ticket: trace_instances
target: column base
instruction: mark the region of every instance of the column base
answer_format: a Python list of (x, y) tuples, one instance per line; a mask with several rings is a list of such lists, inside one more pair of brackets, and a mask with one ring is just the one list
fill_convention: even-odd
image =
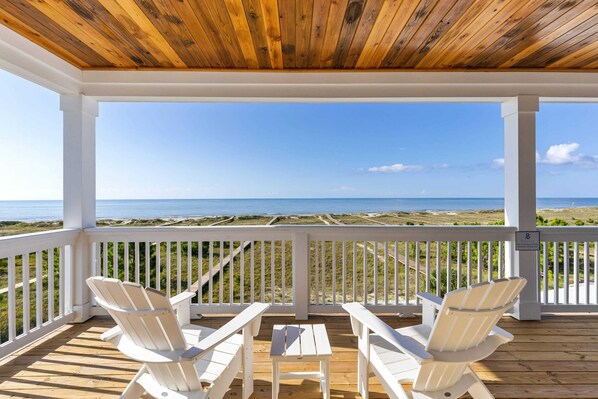
[(517, 302), (513, 308), (510, 314), (513, 317), (518, 320), (541, 320), (541, 305), (537, 302)]
[(74, 317), (72, 321), (72, 323), (82, 323), (90, 319), (92, 316), (90, 311), (91, 307), (91, 303), (87, 301), (87, 303), (80, 305), (74, 305), (73, 308)]

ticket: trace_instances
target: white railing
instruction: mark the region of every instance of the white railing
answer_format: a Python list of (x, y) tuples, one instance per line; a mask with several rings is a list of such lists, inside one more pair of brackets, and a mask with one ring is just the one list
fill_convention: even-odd
[(245, 305), (257, 301), (267, 302), (273, 304), (273, 311), (288, 313), (293, 312), (292, 265), (293, 236), (291, 230), (263, 226), (259, 227), (161, 227), (135, 228), (98, 228), (86, 230), (92, 253), (92, 272), (96, 275), (119, 278), (126, 281), (133, 281), (166, 292), (171, 296), (188, 289), (199, 292), (192, 304), (192, 313), (236, 313)]
[(174, 295), (187, 288), (199, 292), (191, 308), (194, 313), (236, 313), (246, 304), (256, 301), (272, 303), (272, 312), (295, 313), (302, 318), (309, 313), (338, 312), (343, 302), (359, 301), (376, 310), (410, 313), (420, 308), (415, 292), (430, 291), (440, 295), (447, 291), (475, 282), (503, 277), (508, 256), (504, 243), (512, 240), (515, 229), (501, 226), (485, 227), (280, 226), (258, 226), (234, 227), (219, 227), (93, 228), (85, 231), (91, 246), (93, 274), (141, 283)]
[(542, 304), (542, 311), (598, 311), (598, 285), (596, 277), (598, 256), (598, 227), (540, 227), (541, 241), (541, 247), (538, 253), (538, 271), (540, 287), (538, 301)]
[(310, 228), (310, 298), (309, 312), (340, 311), (339, 304), (357, 301), (377, 311), (390, 311), (409, 314), (421, 310), (417, 292), (430, 292), (441, 296), (448, 291), (474, 283), (504, 277), (508, 255), (505, 249), (505, 242), (512, 241), (515, 229), (501, 226), (485, 227), (474, 226), (470, 227), (345, 227)]
[[(74, 319), (73, 292), (81, 292), (74, 284), (85, 284), (74, 277), (74, 253), (77, 240), (88, 240), (92, 274), (114, 277), (143, 284), (174, 295), (188, 289), (197, 292), (191, 311), (195, 314), (236, 313), (253, 301), (270, 302), (274, 313), (295, 313), (299, 319), (311, 313), (340, 312), (342, 303), (357, 301), (378, 312), (412, 313), (421, 310), (415, 292), (426, 291), (439, 295), (468, 284), (507, 276), (513, 254), (508, 251), (514, 238), (515, 228), (501, 226), (401, 227), (379, 226), (273, 226), (91, 228), (84, 230), (63, 230), (0, 238), (0, 358)], [(598, 311), (598, 286), (596, 276), (598, 253), (598, 227), (541, 227), (541, 249), (538, 255), (539, 300), (543, 311)], [(100, 308), (93, 306), (90, 314), (103, 314)]]
[(0, 358), (41, 337), (72, 319), (72, 247), (80, 233), (79, 230), (64, 230), (0, 238), (0, 321)]

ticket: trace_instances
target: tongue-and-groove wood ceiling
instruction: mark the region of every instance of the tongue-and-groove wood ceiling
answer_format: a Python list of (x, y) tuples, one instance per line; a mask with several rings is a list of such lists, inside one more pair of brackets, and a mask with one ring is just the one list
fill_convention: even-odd
[(526, 68), (560, 70), (598, 70), (598, 0), (277, 0), (0, 0), (0, 22), (81, 69), (182, 68), (252, 70), (312, 70), (345, 69), (349, 70), (420, 69), (424, 70), (485, 69), (505, 70)]

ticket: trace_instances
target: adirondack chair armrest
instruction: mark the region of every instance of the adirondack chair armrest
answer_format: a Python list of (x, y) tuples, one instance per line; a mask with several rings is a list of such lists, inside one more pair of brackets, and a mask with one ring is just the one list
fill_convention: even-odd
[(261, 318), (262, 314), (271, 306), (269, 304), (261, 303), (254, 303), (239, 314), (223, 326), (184, 352), (181, 357), (185, 360), (195, 360), (203, 356), (235, 334), (247, 327), (251, 330), (251, 334), (257, 333), (254, 323)]
[(497, 326), (495, 326), (491, 331), (491, 335), (497, 336), (499, 339), (503, 341), (503, 343), (507, 343), (513, 340), (515, 338), (512, 334), (505, 330)]
[(344, 304), (343, 307), (351, 316), (352, 322), (357, 321), (366, 327), (371, 331), (404, 353), (410, 356), (420, 364), (434, 360), (434, 358), (429, 352), (425, 350), (425, 347), (415, 340), (410, 337), (405, 336), (393, 329), (359, 303), (355, 303)]
[(425, 303), (429, 304), (439, 310), (442, 305), (442, 298), (439, 297), (428, 292), (419, 292), (421, 293), (417, 293), (417, 297), (419, 298)]
[(185, 291), (169, 299), (172, 307), (175, 308), (178, 306), (181, 306), (189, 303), (192, 298), (197, 295), (197, 293)]
[(170, 299), (170, 303), (177, 316), (177, 320), (181, 327), (190, 323), (190, 311), (191, 299), (197, 295), (196, 293), (187, 291), (179, 294), (171, 298)]
[(427, 292), (421, 292), (416, 295), (422, 300), (422, 320), (423, 324), (432, 327), (435, 321), (436, 311), (440, 310), (442, 306), (442, 299), (437, 296)]
[(120, 327), (116, 326), (108, 330), (101, 334), (100, 339), (104, 341), (105, 342), (110, 342), (122, 335), (123, 333)]

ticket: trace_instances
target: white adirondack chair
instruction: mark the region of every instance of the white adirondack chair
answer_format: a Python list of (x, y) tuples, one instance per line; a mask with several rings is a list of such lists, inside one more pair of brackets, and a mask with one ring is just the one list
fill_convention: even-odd
[(92, 277), (87, 280), (87, 284), (96, 296), (97, 303), (106, 309), (117, 323), (116, 327), (102, 334), (101, 338), (114, 344), (125, 355), (144, 364), (124, 391), (120, 398), (139, 398), (145, 391), (155, 398), (168, 399), (189, 399), (222, 398), (239, 372), (243, 382), (243, 399), (249, 398), (253, 391), (253, 336), (258, 335), (262, 314), (269, 308), (268, 304), (254, 303), (217, 330), (189, 324), (190, 299), (196, 294), (186, 292), (169, 299), (160, 291), (115, 279)]
[[(478, 284), (450, 292), (442, 299), (428, 293), (417, 294), (423, 301), (423, 324), (394, 330), (359, 303), (344, 304), (343, 308), (350, 314), (353, 332), (358, 338), (358, 390), (363, 398), (368, 398), (368, 376), (370, 369), (377, 376), (390, 398), (432, 398), (437, 399), (458, 398), (468, 391), (473, 398), (488, 399), (494, 397), (470, 367), (471, 363), (485, 358), (494, 352), (497, 347), (512, 340), (514, 336), (495, 325), (505, 312), (513, 306), (517, 296), (526, 283), (525, 279), (516, 277)], [(408, 393), (400, 383), (412, 383), (412, 390)]]

